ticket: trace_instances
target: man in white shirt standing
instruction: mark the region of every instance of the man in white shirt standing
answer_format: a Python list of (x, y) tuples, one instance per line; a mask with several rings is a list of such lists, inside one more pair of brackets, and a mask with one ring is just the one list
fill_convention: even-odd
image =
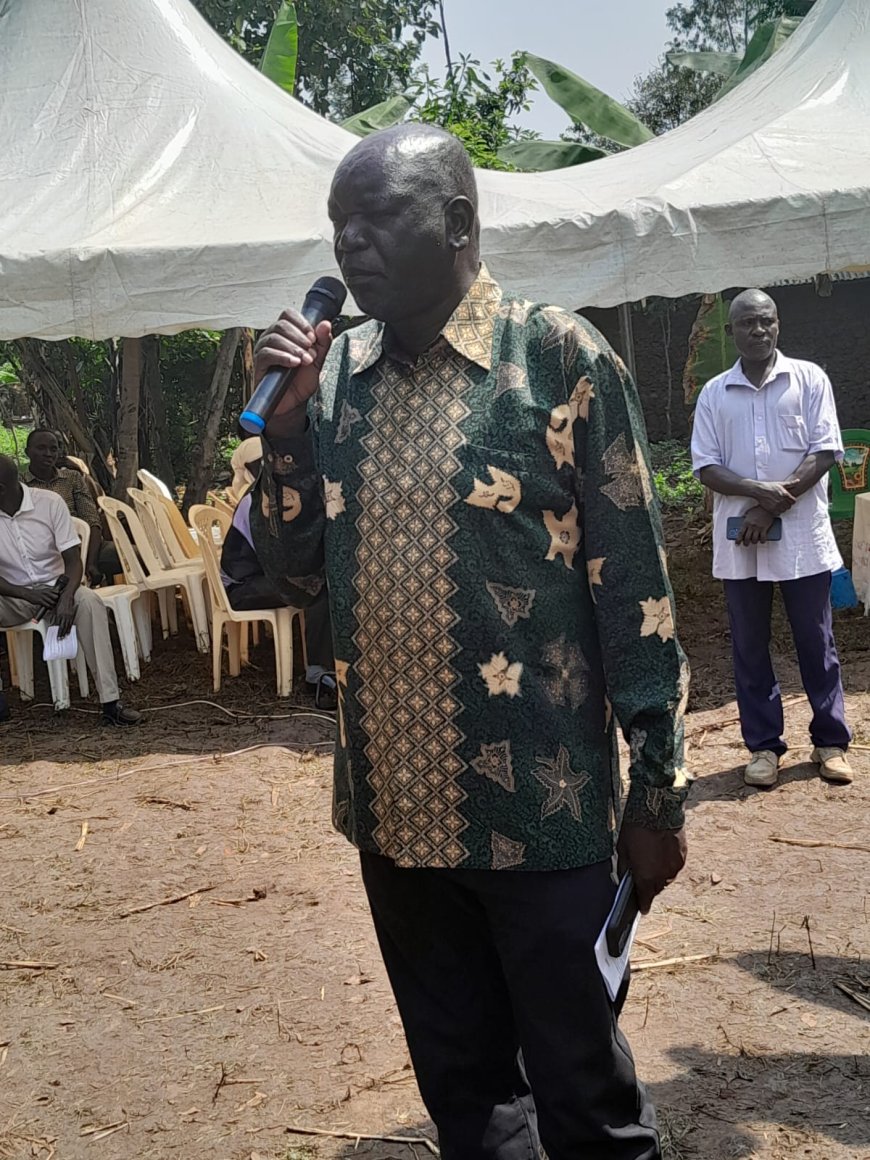
[[(104, 721), (121, 727), (136, 724), (142, 716), (120, 702), (106, 607), (94, 592), (82, 586), (83, 570), (80, 541), (63, 498), (53, 492), (33, 489), (21, 484), (16, 463), (8, 456), (0, 456), (0, 627), (15, 627), (47, 614), (64, 637), (73, 625), (99, 693)], [(0, 693), (0, 720), (8, 718), (8, 706)]]
[[(813, 363), (786, 358), (777, 348), (780, 327), (776, 304), (763, 290), (747, 290), (733, 300), (728, 329), (741, 356), (735, 366), (706, 384), (698, 399), (693, 426), (692, 451), (694, 474), (714, 493), (713, 574), (724, 581), (731, 631), (737, 700), (744, 740), (752, 756), (744, 774), (747, 785), (770, 786), (776, 784), (780, 759), (785, 752), (782, 702), (769, 651), (773, 586), (779, 583), (795, 642), (804, 689), (814, 711), (810, 731), (820, 775), (830, 782), (850, 783), (853, 775), (846, 754), (852, 736), (846, 721), (840, 666), (833, 635), (830, 595), (831, 575), (842, 563), (828, 513), (827, 472), (844, 453), (831, 384), (824, 371)], [(728, 540), (728, 520), (743, 519), (737, 539)]]

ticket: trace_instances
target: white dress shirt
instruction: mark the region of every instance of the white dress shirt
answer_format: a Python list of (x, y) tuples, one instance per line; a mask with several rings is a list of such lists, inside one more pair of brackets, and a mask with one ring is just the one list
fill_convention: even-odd
[(24, 587), (54, 583), (64, 574), (63, 552), (80, 544), (80, 539), (74, 528), (69, 511), (63, 499), (55, 493), (22, 485), (23, 498), (18, 511), (12, 517), (0, 510), (0, 577), (8, 583)]
[[(745, 377), (740, 359), (731, 369), (708, 382), (699, 396), (693, 421), (692, 456), (695, 476), (706, 466), (723, 466), (743, 478), (782, 483), (789, 479), (808, 455), (829, 450), (840, 460), (844, 452), (831, 383), (824, 371), (812, 362), (790, 359), (779, 352), (767, 378), (758, 389)], [(788, 581), (842, 567), (828, 512), (828, 481), (825, 475), (782, 516), (782, 541), (741, 547), (726, 538), (727, 518), (744, 515), (754, 503), (746, 497), (714, 494), (713, 573), (718, 579)]]

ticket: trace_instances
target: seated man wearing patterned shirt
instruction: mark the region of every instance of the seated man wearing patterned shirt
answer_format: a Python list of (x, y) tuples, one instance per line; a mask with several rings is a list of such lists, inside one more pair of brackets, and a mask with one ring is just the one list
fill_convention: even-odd
[(92, 491), (81, 473), (73, 469), (57, 465), (62, 455), (61, 446), (54, 431), (44, 428), (36, 428), (30, 432), (26, 444), (29, 466), (23, 477), (23, 482), (30, 488), (52, 491), (62, 498), (71, 514), (87, 523), (91, 529), (85, 572), (91, 584), (97, 584), (103, 575), (99, 560), (102, 543), (102, 523), (100, 513)]
[[(675, 636), (672, 600), (638, 397), (623, 367), (593, 328), (565, 310), (521, 300), (503, 291), (480, 263), (476, 184), (468, 156), (455, 138), (430, 126), (406, 125), (367, 137), (338, 165), (329, 200), (337, 261), (358, 305), (372, 319), (332, 340), (329, 322), (313, 329), (291, 309), (257, 342), (257, 376), (273, 365), (296, 370), (266, 432), (266, 466), (251, 513), (255, 544), (271, 579), (293, 604), (309, 604), (328, 586), (340, 689), (334, 823), (360, 850), (363, 879), (424, 1099), (438, 1129), (443, 1160), (519, 1160), (546, 1154), (553, 1160), (653, 1160), (662, 1156), (654, 1118), (596, 965), (594, 943), (613, 901), (614, 819), (621, 814), (619, 857), (632, 870), (644, 911), (684, 864), (682, 725), (689, 673)], [(631, 788), (622, 807), (614, 721), (631, 740)]]
[[(731, 305), (729, 328), (740, 356), (734, 367), (705, 384), (696, 406), (692, 441), (693, 467), (700, 481), (714, 492), (713, 573), (724, 582), (730, 624), (738, 706), (744, 742), (752, 755), (744, 773), (746, 784), (769, 787), (776, 784), (781, 756), (786, 752), (782, 698), (769, 653), (773, 586), (779, 584), (794, 638), (804, 687), (813, 710), (810, 732), (814, 748), (812, 758), (826, 781), (849, 784), (853, 776), (846, 754), (850, 742), (838, 656), (832, 631), (831, 573), (842, 566), (828, 511), (827, 473), (844, 452), (831, 383), (824, 371), (813, 363), (788, 358), (778, 350), (779, 317), (771, 296), (757, 289), (738, 294)], [(743, 519), (737, 539), (728, 539), (728, 520)], [(781, 537), (768, 538), (775, 520), (781, 521)]]

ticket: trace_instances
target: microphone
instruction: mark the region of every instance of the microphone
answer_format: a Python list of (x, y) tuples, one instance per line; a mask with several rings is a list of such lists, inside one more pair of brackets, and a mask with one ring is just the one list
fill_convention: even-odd
[[(262, 435), (266, 424), (297, 368), (272, 367), (266, 372), (239, 419), (240, 426), (251, 435)], [(347, 289), (338, 279), (331, 277), (322, 277), (315, 282), (306, 295), (301, 312), (306, 321), (314, 328), (322, 321), (335, 319), (341, 311), (347, 296)]]

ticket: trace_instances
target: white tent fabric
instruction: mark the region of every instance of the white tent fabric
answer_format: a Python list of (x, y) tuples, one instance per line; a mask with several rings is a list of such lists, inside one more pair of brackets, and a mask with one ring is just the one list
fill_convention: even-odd
[[(266, 326), (286, 303), (298, 302), (314, 277), (334, 271), (325, 201), (334, 166), (356, 139), (302, 107), (240, 59), (185, 0), (0, 0), (0, 338), (135, 335), (194, 327)], [(681, 129), (628, 153), (568, 171), (537, 175), (481, 173), (484, 252), (494, 272), (519, 293), (577, 307), (802, 277), (870, 262), (870, 13), (865, 0), (820, 0), (809, 19), (774, 59), (725, 99)]]

